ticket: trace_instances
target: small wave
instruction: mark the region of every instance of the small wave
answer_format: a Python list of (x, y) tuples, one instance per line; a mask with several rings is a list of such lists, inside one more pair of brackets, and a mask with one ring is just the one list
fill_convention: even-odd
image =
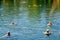
[(8, 36), (6, 35), (8, 34), (4, 35), (1, 37), (0, 38), (0, 39)]

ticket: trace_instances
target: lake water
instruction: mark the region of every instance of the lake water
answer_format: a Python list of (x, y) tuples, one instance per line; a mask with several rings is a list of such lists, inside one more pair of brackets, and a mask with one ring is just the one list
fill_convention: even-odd
[[(27, 8), (27, 6), (23, 4), (24, 5), (20, 4), (20, 6), (14, 6), (16, 5), (12, 6), (14, 4), (10, 5), (8, 4), (4, 5), (6, 4), (1, 4), (0, 7), (0, 40), (60, 40), (60, 12), (58, 10), (51, 14), (47, 12), (48, 10), (46, 12), (46, 8), (44, 7), (39, 7), (42, 5), (38, 6), (34, 5), (34, 7), (30, 7), (32, 6), (30, 4)], [(51, 27), (49, 27), (49, 28), (52, 33), (50, 36), (47, 36), (43, 34), (44, 30), (45, 32), (48, 27), (47, 25), (49, 21), (53, 22), (54, 25)], [(6, 34), (9, 30), (11, 32), (11, 36), (10, 37), (6, 36)], [(11, 24), (14, 23), (13, 25)]]

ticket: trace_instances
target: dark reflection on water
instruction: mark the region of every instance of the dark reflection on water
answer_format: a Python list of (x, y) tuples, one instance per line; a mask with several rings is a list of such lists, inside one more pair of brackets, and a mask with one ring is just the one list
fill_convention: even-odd
[[(59, 40), (60, 38), (59, 39), (60, 35), (60, 13), (59, 15), (60, 12), (56, 11), (55, 13), (51, 14), (48, 12), (46, 12), (46, 7), (44, 6), (45, 7), (38, 6), (34, 5), (36, 6), (31, 6), (31, 7), (26, 5), (22, 5), (20, 2), (20, 6), (18, 3), (17, 7), (15, 3), (15, 6), (13, 3), (9, 3), (9, 5), (6, 1), (6, 3), (3, 3), (0, 8), (0, 39), (3, 40)], [(53, 34), (48, 37), (42, 33), (47, 29), (47, 23), (50, 21), (54, 23), (54, 24), (50, 29), (50, 30), (52, 33)], [(7, 31), (10, 31), (11, 32), (11, 36), (9, 39), (7, 36), (3, 37), (2, 36), (6, 34)], [(12, 22), (14, 22), (14, 25), (12, 25)]]

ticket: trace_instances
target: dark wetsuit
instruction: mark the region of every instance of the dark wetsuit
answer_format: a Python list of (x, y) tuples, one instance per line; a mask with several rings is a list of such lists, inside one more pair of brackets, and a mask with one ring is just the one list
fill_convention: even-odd
[(46, 35), (48, 36), (51, 35), (51, 34), (48, 30)]
[(47, 36), (51, 35), (51, 32), (50, 34), (46, 34)]

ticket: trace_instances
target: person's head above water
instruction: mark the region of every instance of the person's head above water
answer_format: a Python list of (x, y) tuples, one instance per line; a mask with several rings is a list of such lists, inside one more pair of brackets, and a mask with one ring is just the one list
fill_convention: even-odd
[(51, 22), (50, 22), (46, 25), (51, 26), (54, 24)]
[(10, 32), (8, 30), (7, 36), (10, 36)]
[(14, 22), (12, 22), (12, 25), (14, 25)]
[(46, 31), (45, 35), (47, 35), (47, 36), (51, 35), (51, 33), (49, 29), (46, 29)]
[(49, 29), (45, 29), (47, 30), (43, 33), (45, 34), (49, 34), (50, 32), (50, 30)]

